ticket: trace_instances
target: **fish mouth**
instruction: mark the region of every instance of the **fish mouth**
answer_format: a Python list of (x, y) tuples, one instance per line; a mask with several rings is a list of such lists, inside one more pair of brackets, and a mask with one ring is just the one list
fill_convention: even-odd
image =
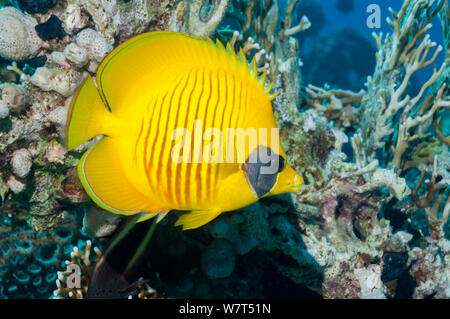
[(300, 186), (303, 182), (303, 180), (300, 176), (296, 174), (294, 177), (293, 182), (287, 187), (291, 190), (288, 192), (299, 193), (301, 191)]

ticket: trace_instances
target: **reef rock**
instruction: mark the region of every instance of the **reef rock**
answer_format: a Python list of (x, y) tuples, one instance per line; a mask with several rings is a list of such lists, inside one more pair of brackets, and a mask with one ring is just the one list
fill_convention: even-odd
[(37, 21), (32, 17), (24, 14), (18, 10), (12, 7), (0, 8), (0, 56), (7, 59), (19, 61), (35, 57), (42, 45), (42, 43), (35, 30), (35, 26), (37, 25)]
[(31, 153), (26, 149), (20, 149), (15, 151), (12, 155), (11, 163), (13, 171), (17, 176), (21, 177), (25, 177), (30, 171), (32, 164), (32, 160)]

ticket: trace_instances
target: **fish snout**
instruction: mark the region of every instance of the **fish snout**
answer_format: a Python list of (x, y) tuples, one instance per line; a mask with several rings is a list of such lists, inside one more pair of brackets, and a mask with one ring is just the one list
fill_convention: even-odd
[(294, 177), (291, 183), (291, 192), (293, 192), (297, 193), (301, 191), (300, 186), (302, 183), (303, 185), (303, 180), (301, 176), (299, 176), (296, 172), (294, 176)]
[(291, 167), (286, 167), (285, 172), (282, 172), (283, 176), (280, 176), (279, 184), (278, 189), (276, 193), (287, 193), (289, 192), (296, 193), (300, 192), (300, 186), (303, 182), (303, 181), (302, 177), (297, 174)]
[(289, 192), (296, 193), (300, 192), (300, 186), (303, 182), (303, 180), (299, 175), (294, 172), (294, 176), (288, 180), (288, 182), (283, 188), (283, 192)]

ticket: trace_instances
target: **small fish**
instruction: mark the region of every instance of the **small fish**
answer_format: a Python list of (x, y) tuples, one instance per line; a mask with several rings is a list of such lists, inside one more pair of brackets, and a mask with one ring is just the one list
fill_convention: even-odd
[[(188, 211), (177, 220), (176, 225), (182, 225), (184, 230), (200, 227), (224, 212), (238, 209), (253, 203), (262, 197), (288, 192), (298, 192), (302, 179), (288, 164), (279, 139), (271, 103), (276, 94), (270, 95), (271, 86), (265, 86), (265, 74), (258, 78), (255, 60), (249, 65), (242, 50), (237, 55), (229, 43), (226, 48), (221, 43), (172, 31), (159, 31), (142, 34), (126, 41), (110, 53), (98, 68), (95, 79), (88, 76), (72, 98), (66, 125), (66, 147), (71, 150), (95, 136), (103, 135), (82, 157), (78, 166), (79, 177), (88, 194), (99, 206), (114, 213), (127, 215), (140, 214), (139, 222), (156, 216), (160, 221), (170, 210)], [(244, 139), (240, 139), (236, 132), (244, 132)]]

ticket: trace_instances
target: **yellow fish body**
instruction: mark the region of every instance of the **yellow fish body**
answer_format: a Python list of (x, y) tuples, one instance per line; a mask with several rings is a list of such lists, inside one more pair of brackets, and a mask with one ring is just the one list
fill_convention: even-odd
[[(66, 146), (70, 150), (98, 135), (104, 136), (84, 154), (78, 165), (79, 178), (90, 197), (101, 207), (115, 213), (128, 215), (140, 213), (142, 220), (156, 216), (161, 219), (171, 210), (190, 211), (179, 218), (176, 225), (183, 225), (183, 229), (197, 228), (212, 220), (222, 212), (236, 210), (257, 201), (260, 197), (287, 192), (298, 191), (302, 180), (285, 162), (287, 157), (281, 147), (272, 110), (270, 88), (264, 87), (265, 77), (258, 80), (255, 62), (251, 71), (242, 52), (237, 56), (229, 45), (225, 49), (221, 43), (169, 31), (159, 31), (139, 35), (120, 45), (107, 56), (97, 71), (95, 80), (89, 75), (72, 98), (66, 128)], [(259, 169), (274, 163), (278, 170), (262, 176)], [(271, 155), (262, 162), (259, 154)]]

